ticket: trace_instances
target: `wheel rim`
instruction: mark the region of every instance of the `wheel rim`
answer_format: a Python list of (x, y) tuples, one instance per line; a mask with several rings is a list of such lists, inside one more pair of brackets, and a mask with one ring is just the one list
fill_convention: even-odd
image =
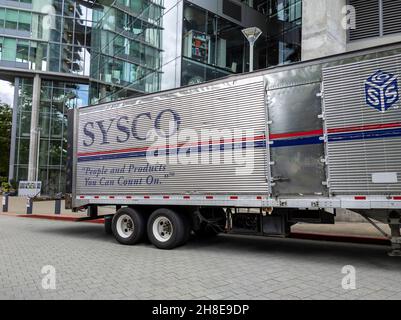
[(172, 224), (170, 220), (166, 217), (162, 216), (163, 217), (158, 217), (153, 223), (153, 228), (152, 226), (153, 234), (157, 240), (157, 241), (162, 242), (166, 242), (170, 240), (173, 234), (174, 229)]
[(128, 215), (123, 215), (118, 218), (116, 226), (118, 235), (125, 239), (131, 237), (134, 232), (134, 223), (132, 218)]

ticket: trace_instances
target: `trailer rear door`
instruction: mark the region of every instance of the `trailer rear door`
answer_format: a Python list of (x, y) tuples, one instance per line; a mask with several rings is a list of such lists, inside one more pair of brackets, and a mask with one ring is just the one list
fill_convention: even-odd
[(336, 195), (395, 195), (401, 193), (401, 101), (400, 97), (401, 55), (392, 56), (331, 67), (323, 68), (324, 96), (325, 132), (327, 143), (328, 169), (330, 193)]

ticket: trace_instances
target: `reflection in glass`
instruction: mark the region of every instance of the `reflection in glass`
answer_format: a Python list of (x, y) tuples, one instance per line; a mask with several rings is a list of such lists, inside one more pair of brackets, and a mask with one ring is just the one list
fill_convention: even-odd
[(112, 7), (100, 6), (93, 10), (93, 17), (94, 21), (91, 36), (92, 41), (91, 54), (91, 66), (90, 70), (91, 86), (90, 95), (92, 104), (120, 99), (148, 92), (154, 92), (160, 90), (161, 64), (161, 35), (162, 29), (160, 20), (162, 9), (160, 1), (137, 1), (124, 0), (115, 2)]
[[(64, 192), (65, 186), (65, 174), (67, 122), (67, 113), (69, 109), (80, 107), (88, 105), (89, 86), (85, 84), (77, 84), (65, 82), (42, 80), (39, 115), (39, 126), (41, 133), (39, 159), (39, 176), (43, 184), (43, 193), (50, 195), (60, 192)], [(16, 180), (26, 180), (29, 152), (30, 130), (32, 98), (32, 79), (25, 79), (21, 78), (19, 82), (19, 89), (17, 126), (15, 174)]]

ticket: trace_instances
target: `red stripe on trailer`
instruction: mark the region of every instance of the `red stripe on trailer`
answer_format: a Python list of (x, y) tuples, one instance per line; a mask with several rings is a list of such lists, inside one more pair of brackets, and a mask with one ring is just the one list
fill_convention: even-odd
[(323, 135), (323, 130), (321, 129), (319, 130), (307, 131), (290, 133), (276, 134), (271, 134), (270, 137), (271, 140), (285, 138), (299, 137), (303, 136), (307, 136), (314, 135), (312, 136), (319, 135)]
[[(178, 144), (176, 145), (169, 145), (158, 147), (153, 147), (131, 148), (114, 150), (90, 152), (84, 152), (76, 154), (80, 157), (86, 157), (100, 155), (104, 155), (124, 153), (150, 151), (162, 149), (169, 149), (180, 148), (184, 144)], [(369, 125), (361, 126), (357, 126), (338, 128), (333, 128), (328, 130), (329, 134), (364, 131), (368, 130), (387, 129), (401, 127), (401, 122), (394, 122), (396, 123), (378, 124)], [(268, 137), (272, 140), (286, 138), (293, 138), (297, 137), (308, 136), (323, 135), (323, 130), (313, 130), (311, 131), (307, 131), (288, 133), (276, 134), (272, 134)], [(237, 139), (230, 139), (224, 140), (224, 143), (232, 143), (263, 140), (266, 140), (266, 138), (263, 134), (258, 136), (250, 137), (245, 137)], [(195, 143), (185, 144), (186, 147), (220, 144), (222, 140), (216, 141), (207, 141), (199, 142)]]
[(364, 131), (368, 130), (385, 129), (395, 128), (401, 126), (401, 122), (395, 122), (397, 123), (378, 124), (359, 126), (341, 128), (337, 128), (329, 129), (328, 132), (331, 133), (338, 133), (352, 131)]
[(97, 196), (94, 196), (95, 199), (99, 199), (101, 197)]
[(144, 199), (150, 199), (150, 196), (144, 196)]
[(262, 200), (262, 198), (263, 197), (259, 196), (258, 195), (257, 200)]
[(212, 196), (206, 196), (206, 199), (208, 200), (212, 200), (215, 198)]
[(168, 200), (170, 199), (170, 196), (163, 196), (163, 199)]
[(85, 196), (80, 196), (80, 199), (85, 199)]
[(365, 196), (357, 196), (356, 195), (355, 200), (367, 200), (367, 197)]
[[(151, 151), (163, 149), (172, 149), (179, 148), (185, 145), (187, 147), (205, 146), (210, 145), (220, 144), (222, 142), (219, 140), (208, 140), (210, 141), (205, 141), (193, 143), (172, 145), (168, 145), (156, 147), (151, 147), (133, 148), (113, 150), (103, 151), (90, 152), (86, 153), (78, 153), (78, 157), (85, 157), (99, 155), (105, 155), (121, 153)], [(248, 142), (261, 140), (265, 140), (266, 138), (263, 134), (258, 136), (251, 137), (247, 137), (232, 139), (223, 139), (225, 143), (231, 143)]]
[(134, 148), (124, 149), (105, 151), (100, 151), (84, 153), (78, 153), (78, 156), (90, 156), (102, 154), (106, 155), (116, 153), (120, 153), (135, 152), (148, 151), (149, 148), (147, 147), (143, 147), (145, 148)]
[(134, 197), (130, 196), (126, 196), (126, 199), (132, 199)]
[[(357, 126), (338, 128), (333, 128), (328, 130), (328, 133), (331, 134), (349, 132), (355, 132), (371, 130), (396, 128), (401, 126), (401, 122), (395, 122), (397, 123), (377, 124), (367, 125), (361, 126)], [(272, 134), (268, 137), (272, 140), (286, 138), (291, 138), (314, 135), (323, 135), (323, 130), (319, 130), (306, 131), (287, 133), (276, 134)]]
[(393, 200), (400, 201), (401, 201), (401, 196), (397, 196), (393, 197)]
[(232, 196), (231, 195), (230, 200), (237, 200), (240, 198), (237, 196)]
[(115, 199), (115, 196), (109, 196), (110, 199)]
[(188, 200), (192, 198), (189, 196), (183, 196), (183, 199)]

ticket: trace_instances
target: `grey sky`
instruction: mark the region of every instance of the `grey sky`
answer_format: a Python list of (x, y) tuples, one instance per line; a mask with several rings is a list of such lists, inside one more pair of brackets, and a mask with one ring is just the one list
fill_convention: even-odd
[(9, 104), (11, 107), (12, 105), (14, 93), (14, 87), (10, 84), (11, 83), (6, 81), (0, 80), (0, 101)]

